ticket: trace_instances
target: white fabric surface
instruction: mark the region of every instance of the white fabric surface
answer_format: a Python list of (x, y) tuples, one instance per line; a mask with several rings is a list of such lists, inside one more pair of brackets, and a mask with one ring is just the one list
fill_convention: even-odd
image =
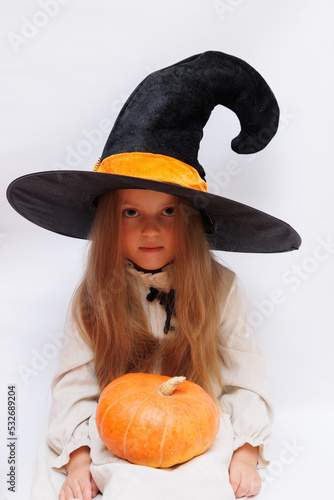
[[(228, 468), (233, 450), (233, 435), (229, 415), (222, 415), (220, 428), (214, 443), (207, 452), (183, 464), (167, 469), (156, 469), (135, 465), (111, 455), (101, 442), (97, 433), (94, 418), (91, 419), (92, 457), (93, 461), (91, 469), (98, 486), (104, 491), (103, 500), (127, 500), (131, 499), (142, 500), (152, 499), (167, 500), (184, 500), (188, 498), (202, 500), (204, 496), (211, 500), (231, 500), (235, 498), (228, 479)], [(95, 459), (100, 464), (95, 466)]]
[[(53, 381), (53, 395), (47, 437), (44, 430), (39, 447), (37, 469), (30, 500), (55, 500), (64, 478), (65, 466), (72, 451), (83, 445), (90, 445), (92, 461), (91, 472), (105, 499), (130, 500), (136, 499), (155, 500), (157, 496), (162, 499), (166, 498), (202, 500), (204, 495), (211, 500), (221, 498), (228, 500), (234, 498), (228, 479), (228, 468), (233, 451), (247, 442), (260, 448), (258, 469), (263, 479), (267, 462), (265, 449), (269, 442), (272, 417), (272, 410), (265, 391), (265, 361), (255, 342), (246, 321), (244, 302), (236, 276), (226, 268), (226, 291), (222, 300), (221, 346), (224, 362), (222, 368), (223, 380), (228, 389), (222, 400), (224, 411), (221, 427), (213, 446), (204, 454), (187, 463), (167, 470), (155, 469), (133, 465), (112, 455), (104, 446), (97, 433), (94, 416), (99, 393), (93, 366), (93, 354), (70, 324), (64, 342), (60, 364)], [(166, 271), (155, 275), (141, 273), (129, 268), (133, 276), (153, 333), (161, 337), (165, 320), (165, 311), (158, 301), (149, 302), (145, 299), (151, 285), (164, 289), (167, 275)]]

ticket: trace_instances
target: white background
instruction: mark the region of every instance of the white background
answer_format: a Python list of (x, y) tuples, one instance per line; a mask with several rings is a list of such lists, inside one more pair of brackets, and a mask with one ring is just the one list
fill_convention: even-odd
[[(239, 131), (238, 120), (229, 110), (216, 108), (205, 130), (199, 158), (206, 171), (209, 190), (256, 207), (290, 223), (302, 235), (303, 243), (298, 252), (270, 255), (219, 254), (221, 258), (238, 273), (243, 282), (256, 338), (268, 358), (269, 389), (276, 411), (271, 450), (272, 464), (261, 499), (307, 499), (331, 497), (333, 429), (333, 282), (334, 278), (333, 171), (333, 2), (329, 0), (164, 0), (38, 0), (2, 1), (1, 16), (1, 146), (0, 253), (1, 337), (0, 438), (1, 500), (28, 499), (39, 433), (47, 417), (51, 376), (55, 370), (68, 302), (82, 272), (86, 246), (84, 242), (60, 236), (36, 227), (15, 213), (6, 201), (5, 192), (9, 182), (20, 175), (51, 169), (70, 169), (91, 170), (103, 148), (107, 135), (103, 128), (107, 121), (110, 128), (127, 96), (148, 73), (205, 50), (219, 50), (244, 59), (261, 73), (274, 91), (281, 108), (281, 124), (278, 134), (264, 151), (250, 157), (241, 157), (230, 150), (230, 141)], [(17, 398), (16, 494), (7, 490), (5, 474), (9, 471), (7, 440), (7, 384), (16, 384)]]

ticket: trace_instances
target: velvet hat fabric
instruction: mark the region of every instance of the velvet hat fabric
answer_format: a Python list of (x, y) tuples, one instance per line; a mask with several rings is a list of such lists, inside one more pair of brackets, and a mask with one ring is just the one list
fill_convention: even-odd
[(115, 189), (145, 189), (169, 193), (191, 201), (202, 215), (211, 249), (244, 252), (279, 252), (297, 249), (302, 241), (296, 231), (283, 221), (238, 202), (207, 192), (204, 168), (198, 163), (198, 153), (204, 127), (214, 107), (220, 103), (235, 112), (240, 121), (241, 131), (231, 144), (233, 151), (242, 154), (254, 153), (263, 149), (270, 141), (277, 131), (279, 117), (279, 109), (274, 95), (260, 74), (245, 62), (235, 57), (223, 53), (210, 51), (191, 57), (169, 67), (155, 72), (146, 77), (133, 92), (123, 107), (114, 125), (101, 156), (93, 171), (58, 170), (31, 174), (15, 179), (8, 188), (7, 197), (14, 209), (33, 223), (57, 233), (79, 238), (88, 238), (100, 194)]

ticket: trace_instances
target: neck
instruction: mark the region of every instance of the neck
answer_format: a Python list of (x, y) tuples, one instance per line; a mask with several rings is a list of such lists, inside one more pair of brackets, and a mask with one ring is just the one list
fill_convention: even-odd
[(135, 269), (141, 272), (154, 274), (157, 273), (161, 272), (162, 270), (161, 268), (153, 270), (150, 270), (142, 268), (132, 261), (130, 261), (134, 266)]

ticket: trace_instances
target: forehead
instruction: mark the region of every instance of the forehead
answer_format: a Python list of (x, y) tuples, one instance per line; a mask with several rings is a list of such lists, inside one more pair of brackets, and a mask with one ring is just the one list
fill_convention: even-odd
[(140, 204), (154, 203), (163, 205), (176, 203), (177, 197), (169, 194), (155, 191), (138, 189), (123, 189), (119, 191), (121, 204)]

